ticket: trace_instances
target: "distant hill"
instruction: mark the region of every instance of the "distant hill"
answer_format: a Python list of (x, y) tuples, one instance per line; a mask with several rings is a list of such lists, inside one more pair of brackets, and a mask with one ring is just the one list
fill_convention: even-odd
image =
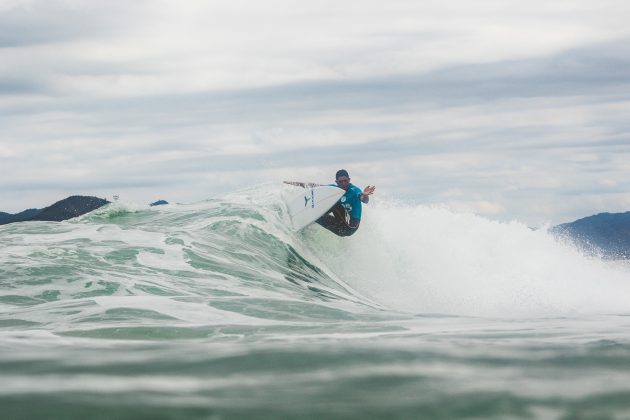
[(162, 199), (149, 204), (151, 205), (149, 206), (154, 206), (165, 205), (169, 204), (168, 201)]
[(630, 212), (623, 213), (602, 213), (577, 220), (573, 222), (559, 225), (552, 228), (551, 232), (559, 236), (568, 238), (575, 243), (586, 252), (595, 255), (600, 255), (605, 258), (610, 259), (626, 259), (630, 258)]
[(5, 224), (15, 222), (23, 221), (35, 216), (42, 210), (40, 209), (28, 209), (16, 214), (12, 214), (0, 212), (0, 224)]
[(0, 225), (10, 223), (28, 221), (61, 221), (70, 219), (90, 212), (110, 202), (108, 200), (90, 196), (71, 196), (43, 209), (29, 209), (16, 214), (0, 213)]

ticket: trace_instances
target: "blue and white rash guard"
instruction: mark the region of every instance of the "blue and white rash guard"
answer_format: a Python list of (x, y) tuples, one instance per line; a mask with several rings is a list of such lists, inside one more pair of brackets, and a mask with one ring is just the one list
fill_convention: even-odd
[[(356, 186), (350, 183), (347, 190), (344, 195), (340, 198), (339, 202), (344, 208), (349, 215), (350, 215), (351, 219), (355, 219), (360, 220), (362, 212), (362, 203), (360, 199), (360, 195), (362, 194), (362, 190)], [(329, 184), (333, 186), (338, 186), (333, 184)]]

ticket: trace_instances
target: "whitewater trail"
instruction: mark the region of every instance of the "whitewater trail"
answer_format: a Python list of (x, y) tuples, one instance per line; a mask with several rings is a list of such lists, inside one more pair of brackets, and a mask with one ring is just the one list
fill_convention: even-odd
[(483, 316), (549, 316), (576, 313), (592, 313), (629, 312), (630, 273), (624, 266), (585, 256), (571, 244), (558, 240), (544, 229), (533, 230), (518, 222), (501, 223), (470, 214), (457, 213), (443, 207), (414, 206), (377, 203), (366, 209), (361, 229), (351, 240), (323, 241), (321, 229), (312, 226), (305, 234), (305, 240), (336, 274), (364, 293), (390, 308), (413, 313), (436, 313)]

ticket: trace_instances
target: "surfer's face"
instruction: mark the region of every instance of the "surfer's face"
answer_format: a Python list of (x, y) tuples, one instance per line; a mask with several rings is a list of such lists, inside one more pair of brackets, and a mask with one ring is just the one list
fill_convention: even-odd
[(336, 179), (336, 182), (339, 187), (345, 190), (347, 190), (350, 182), (350, 178), (348, 177), (343, 176)]

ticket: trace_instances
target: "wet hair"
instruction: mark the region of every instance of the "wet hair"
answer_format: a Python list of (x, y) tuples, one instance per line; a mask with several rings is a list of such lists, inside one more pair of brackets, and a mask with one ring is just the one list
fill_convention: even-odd
[(349, 177), (349, 176), (348, 172), (344, 169), (337, 170), (335, 178), (338, 179), (343, 176)]

